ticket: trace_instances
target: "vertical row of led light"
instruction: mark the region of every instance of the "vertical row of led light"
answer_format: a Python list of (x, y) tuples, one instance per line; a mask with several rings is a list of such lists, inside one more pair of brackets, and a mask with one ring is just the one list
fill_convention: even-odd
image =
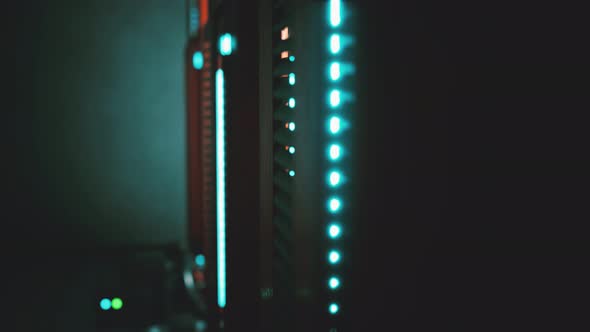
[[(215, 120), (216, 126), (215, 130), (216, 136), (216, 196), (217, 238), (217, 282), (218, 306), (223, 309), (226, 305), (226, 220), (225, 211), (226, 207), (225, 182), (225, 112), (225, 78), (223, 68), (218, 68), (215, 75), (216, 83), (216, 113)], [(220, 36), (219, 41), (219, 54), (226, 57), (232, 53), (235, 42), (233, 37), (227, 33)]]
[[(328, 7), (328, 24), (329, 28), (328, 39), (328, 49), (327, 74), (328, 78), (327, 91), (327, 131), (328, 135), (327, 156), (329, 166), (327, 170), (326, 177), (329, 188), (329, 194), (327, 198), (327, 208), (330, 216), (327, 227), (327, 233), (330, 243), (330, 248), (327, 253), (327, 261), (332, 268), (339, 264), (342, 258), (341, 250), (337, 245), (342, 232), (342, 226), (338, 219), (344, 203), (340, 195), (343, 188), (345, 175), (339, 166), (343, 155), (342, 136), (343, 123), (342, 94), (340, 87), (342, 82), (341, 67), (342, 50), (340, 41), (341, 37), (340, 30), (343, 24), (342, 5), (341, 0), (330, 0)], [(327, 282), (327, 286), (334, 295), (328, 305), (328, 312), (332, 315), (337, 315), (340, 310), (340, 305), (337, 300), (337, 293), (341, 285), (341, 277), (333, 269), (329, 275)]]

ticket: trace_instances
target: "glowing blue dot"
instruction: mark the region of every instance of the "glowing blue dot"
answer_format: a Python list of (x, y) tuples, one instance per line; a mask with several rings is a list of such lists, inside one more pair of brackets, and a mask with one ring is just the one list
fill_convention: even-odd
[(341, 201), (337, 198), (331, 198), (329, 201), (329, 210), (334, 213), (339, 211), (341, 208)]
[(294, 177), (295, 175), (295, 171), (293, 170), (291, 170), (288, 172), (289, 176)]
[(339, 53), (341, 49), (340, 36), (339, 34), (332, 34), (330, 37), (330, 49), (331, 53), (335, 54)]
[(219, 51), (222, 56), (226, 56), (231, 54), (233, 50), (233, 45), (234, 43), (233, 38), (230, 33), (226, 33), (222, 35), (221, 35), (219, 39)]
[(294, 122), (290, 122), (288, 125), (288, 129), (293, 132), (294, 131), (295, 131), (296, 126)]
[(338, 186), (340, 183), (341, 179), (341, 175), (340, 173), (336, 171), (332, 171), (329, 175), (329, 182), (332, 187)]
[(336, 277), (331, 277), (328, 283), (330, 288), (334, 290), (335, 289), (337, 289), (340, 285), (340, 280)]
[(339, 0), (331, 0), (330, 3), (330, 23), (333, 27), (337, 27), (340, 25), (341, 21), (341, 1)]
[(339, 262), (341, 258), (339, 251), (333, 250), (329, 252), (328, 259), (331, 264), (335, 264)]
[(111, 300), (107, 298), (102, 298), (100, 302), (100, 308), (105, 311), (110, 309), (111, 307)]
[(339, 145), (335, 144), (332, 144), (329, 149), (329, 155), (332, 160), (336, 160), (340, 158), (341, 153), (341, 149)]
[(341, 121), (339, 117), (333, 116), (335, 117), (331, 117), (329, 121), (329, 129), (332, 134), (337, 134), (340, 130), (341, 125)]
[(289, 84), (293, 86), (294, 85), (295, 85), (296, 80), (295, 75), (294, 73), (290, 73), (288, 78), (289, 82)]
[(289, 60), (290, 62), (294, 62), (295, 60), (295, 56), (291, 55), (290, 57), (289, 55)]
[(193, 65), (196, 70), (200, 70), (202, 69), (204, 64), (204, 60), (203, 53), (199, 51), (198, 51), (194, 53), (193, 58)]
[(333, 303), (329, 305), (329, 310), (330, 314), (334, 315), (338, 313), (339, 312), (339, 308), (338, 304), (334, 303)]
[(339, 225), (333, 224), (328, 227), (328, 233), (330, 237), (330, 238), (334, 239), (338, 238), (341, 234), (341, 228)]
[(340, 79), (341, 74), (340, 67), (340, 63), (338, 62), (333, 62), (330, 66), (330, 78), (334, 81), (336, 81)]
[(200, 254), (195, 257), (195, 262), (198, 267), (204, 267), (206, 262), (205, 257), (204, 255)]
[(296, 103), (295, 98), (289, 98), (288, 102), (288, 106), (291, 108), (295, 108)]
[(291, 146), (288, 150), (290, 154), (294, 154), (296, 150), (295, 151), (295, 147)]
[(339, 90), (335, 89), (330, 92), (329, 98), (330, 104), (333, 107), (337, 107), (339, 104), (340, 106), (341, 98), (341, 94)]

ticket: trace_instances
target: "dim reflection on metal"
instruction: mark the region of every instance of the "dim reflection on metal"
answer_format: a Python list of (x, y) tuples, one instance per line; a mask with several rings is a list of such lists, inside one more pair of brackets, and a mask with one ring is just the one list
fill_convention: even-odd
[(218, 292), (218, 306), (223, 309), (226, 304), (226, 232), (225, 205), (226, 200), (225, 193), (225, 90), (224, 73), (222, 69), (218, 69), (216, 73), (216, 168), (216, 188), (217, 195), (216, 199), (217, 209), (217, 270)]

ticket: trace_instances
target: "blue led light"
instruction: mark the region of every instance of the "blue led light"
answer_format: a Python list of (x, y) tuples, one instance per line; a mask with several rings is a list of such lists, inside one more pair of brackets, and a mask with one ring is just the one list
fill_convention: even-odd
[(195, 258), (195, 263), (197, 266), (201, 268), (205, 266), (206, 260), (204, 255), (200, 254), (198, 254)]
[(107, 298), (102, 298), (99, 304), (101, 309), (105, 311), (111, 309), (111, 300)]
[(332, 27), (337, 27), (340, 25), (341, 21), (341, 1), (339, 0), (330, 0), (330, 23)]
[(295, 60), (295, 56), (291, 55), (290, 57), (289, 55), (289, 60), (290, 62), (294, 62)]
[(337, 144), (332, 144), (329, 148), (329, 156), (331, 160), (337, 160), (340, 158), (341, 154), (341, 147)]
[(295, 171), (293, 170), (291, 170), (288, 172), (289, 176), (294, 177), (295, 175)]
[(341, 233), (342, 231), (340, 226), (336, 224), (332, 224), (328, 226), (328, 234), (330, 238), (335, 239), (339, 238), (341, 235)]
[(198, 51), (193, 54), (193, 67), (197, 70), (201, 70), (203, 67), (204, 63), (204, 59), (203, 54), (201, 51)]
[(336, 54), (338, 54), (339, 53), (341, 49), (340, 36), (339, 34), (332, 34), (329, 41), (330, 49), (331, 53)]
[(288, 77), (289, 84), (292, 86), (295, 85), (296, 79), (295, 75), (294, 73), (290, 73)]
[(341, 120), (339, 117), (335, 116), (334, 116), (329, 119), (329, 129), (330, 133), (335, 134), (336, 134), (340, 131), (341, 127)]
[(216, 187), (217, 195), (216, 200), (217, 208), (216, 212), (217, 224), (217, 271), (218, 293), (218, 304), (220, 308), (224, 308), (226, 304), (226, 242), (225, 195), (225, 101), (225, 90), (224, 73), (222, 69), (218, 69), (216, 73)]
[(295, 131), (296, 126), (294, 122), (289, 122), (288, 125), (288, 129), (293, 132), (294, 131)]
[(288, 102), (288, 106), (291, 108), (295, 108), (296, 102), (295, 98), (291, 98), (293, 97), (289, 98)]
[(341, 173), (337, 171), (333, 171), (329, 173), (328, 183), (329, 181), (330, 186), (335, 187), (337, 187), (341, 182)]
[(330, 314), (334, 315), (338, 313), (339, 312), (339, 308), (338, 304), (334, 303), (331, 303), (329, 306), (329, 310)]
[(340, 67), (341, 67), (339, 62), (332, 62), (329, 68), (331, 80), (336, 81), (340, 79), (341, 75), (341, 71)]
[(336, 107), (340, 105), (341, 101), (341, 94), (340, 90), (335, 89), (331, 91), (329, 95), (329, 100), (330, 104), (332, 107)]
[(335, 250), (331, 250), (328, 255), (328, 259), (331, 264), (335, 264), (339, 262), (341, 258), (341, 257), (339, 252)]
[(227, 56), (232, 54), (235, 42), (231, 34), (228, 33), (222, 34), (219, 39), (219, 51), (222, 56)]
[(295, 147), (292, 146), (288, 148), (288, 150), (290, 154), (294, 154), (296, 150)]
[(330, 212), (334, 213), (338, 212), (341, 208), (342, 203), (341, 202), (338, 198), (330, 198), (328, 202), (328, 207), (330, 211)]
[(340, 286), (340, 282), (339, 278), (335, 277), (331, 277), (328, 282), (330, 289), (334, 290), (338, 288)]

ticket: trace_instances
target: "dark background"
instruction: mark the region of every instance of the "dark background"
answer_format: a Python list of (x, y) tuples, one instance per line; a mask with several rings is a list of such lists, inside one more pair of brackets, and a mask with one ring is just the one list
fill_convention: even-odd
[[(587, 126), (589, 55), (586, 49), (588, 27), (584, 9), (564, 2), (557, 4), (491, 1), (398, 1), (361, 3), (361, 27), (359, 81), (369, 82), (359, 100), (366, 106), (358, 123), (364, 148), (358, 165), (364, 180), (359, 186), (360, 219), (354, 321), (370, 329), (411, 331), (467, 331), (588, 330), (587, 236), (589, 167)], [(182, 53), (186, 39), (184, 1), (30, 1), (3, 8), (3, 99), (3, 170), (4, 273), (8, 275), (8, 298), (23, 331), (42, 326), (45, 331), (91, 330), (78, 301), (91, 293), (85, 280), (91, 280), (96, 267), (87, 267), (87, 254), (75, 248), (144, 243), (157, 244), (182, 241), (186, 216)]]

